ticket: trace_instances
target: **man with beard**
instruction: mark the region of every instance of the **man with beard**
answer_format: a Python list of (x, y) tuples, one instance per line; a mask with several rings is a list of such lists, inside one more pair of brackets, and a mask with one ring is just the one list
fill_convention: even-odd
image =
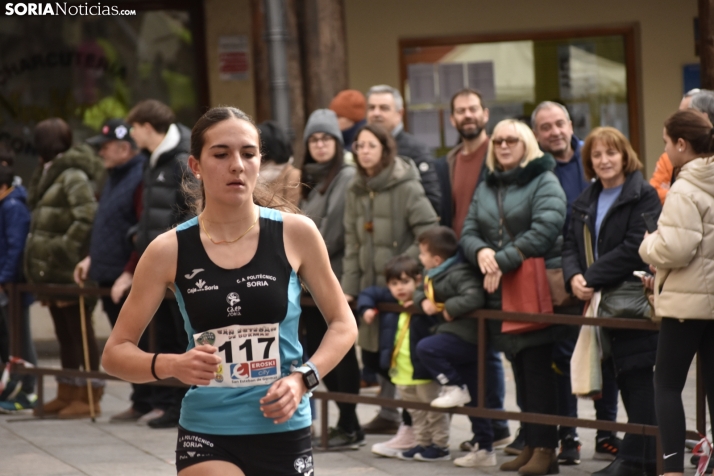
[[(567, 212), (563, 235), (567, 234), (573, 202), (589, 184), (584, 175), (581, 157), (581, 148), (584, 143), (574, 135), (571, 120), (565, 106), (555, 102), (545, 101), (537, 105), (531, 116), (531, 125), (541, 150), (553, 155), (557, 164), (554, 172), (558, 178), (567, 198)], [(557, 374), (558, 397), (558, 415), (577, 417), (577, 398), (572, 394), (570, 379), (570, 361), (576, 340), (570, 337), (555, 344), (553, 355), (553, 366)], [(594, 403), (597, 420), (614, 421), (617, 415), (617, 406), (618, 390), (614, 375), (609, 367), (605, 366), (603, 370), (603, 396)], [(559, 437), (561, 445), (557, 461), (563, 465), (571, 465), (580, 464), (580, 452), (581, 444), (575, 428), (559, 426)], [(613, 459), (619, 450), (620, 439), (613, 432), (598, 430), (596, 437), (595, 459)], [(563, 309), (558, 309), (555, 313), (578, 315), (582, 314), (582, 308), (578, 305)]]
[[(451, 111), (450, 122), (459, 133), (461, 140), (447, 155), (445, 160), (437, 161), (439, 170), (448, 169), (447, 178), (442, 178), (442, 224), (451, 227), (459, 237), (475, 191), (483, 176), (489, 141), (485, 128), (489, 118), (489, 110), (483, 104), (481, 93), (477, 90), (466, 88), (455, 93), (451, 100)], [(486, 407), (494, 409), (503, 409), (505, 393), (504, 375), (501, 354), (489, 348), (487, 352), (487, 369), (486, 384), (487, 398)], [(479, 467), (483, 465), (479, 458), (475, 437), (470, 441), (461, 442), (460, 449), (472, 452), (457, 460), (456, 464), (463, 467)], [(506, 420), (492, 420), (494, 435), (494, 448), (508, 444), (512, 440)]]
[(531, 125), (537, 140), (542, 151), (549, 153), (556, 159), (556, 168), (554, 172), (558, 178), (565, 192), (567, 200), (567, 211), (564, 232), (565, 236), (569, 227), (572, 204), (575, 200), (589, 184), (585, 178), (580, 153), (583, 142), (574, 135), (571, 119), (565, 106), (551, 101), (543, 101), (535, 108), (531, 116)]
[(367, 93), (367, 124), (381, 126), (393, 136), (397, 145), (398, 156), (407, 157), (413, 160), (418, 168), (425, 193), (437, 214), (439, 214), (441, 206), (441, 189), (438, 176), (434, 166), (434, 159), (428, 146), (421, 142), (413, 135), (404, 130), (403, 119), (404, 110), (403, 105), (403, 98), (398, 90), (388, 85), (379, 85), (371, 87)]
[(482, 177), (489, 140), (485, 130), (489, 117), (489, 110), (483, 106), (482, 97), (479, 91), (467, 88), (459, 91), (452, 97), (450, 122), (459, 133), (461, 140), (446, 156), (446, 162), (448, 166), (448, 190), (444, 186), (442, 205), (442, 225), (445, 217), (449, 217), (451, 221), (450, 225), (459, 238), (475, 190)]

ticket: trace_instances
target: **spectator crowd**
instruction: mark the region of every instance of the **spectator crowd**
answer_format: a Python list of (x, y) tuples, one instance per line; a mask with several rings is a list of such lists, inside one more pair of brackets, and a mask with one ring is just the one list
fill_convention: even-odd
[[(430, 404), (436, 411), (380, 409), (370, 422), (359, 423), (355, 404), (339, 403), (339, 421), (329, 430), (328, 445), (331, 450), (359, 449), (368, 433), (393, 435), (370, 448), (375, 455), (411, 461), (451, 461), (448, 408), (477, 405), (478, 322), (465, 316), (478, 309), (660, 319), (662, 331), (601, 330), (602, 359), (595, 363), (602, 383), (591, 395), (598, 420), (615, 421), (621, 396), (630, 423), (661, 426), (667, 473), (683, 472), (684, 424), (681, 393), (694, 352), (700, 350), (709, 395), (714, 395), (714, 352), (705, 344), (714, 334), (714, 306), (710, 286), (714, 222), (714, 91), (691, 90), (663, 126), (664, 151), (649, 182), (642, 174), (643, 164), (626, 137), (614, 127), (596, 127), (584, 138), (576, 137), (567, 107), (551, 100), (536, 105), (529, 119), (505, 119), (489, 128), (489, 110), (478, 90), (462, 89), (450, 99), (450, 121), (460, 140), (442, 159), (403, 127), (404, 101), (398, 89), (378, 84), (367, 91), (345, 90), (336, 95), (328, 109), (314, 110), (303, 129), (304, 157), (294, 157), (287, 132), (272, 120), (260, 124), (262, 165), (259, 178), (277, 199), (294, 205), (314, 221), (325, 242), (333, 269), (360, 325), (358, 342), (323, 382), (330, 391), (358, 394), (364, 386), (379, 386), (378, 396)], [(26, 188), (14, 173), (14, 157), (10, 148), (0, 147), (0, 359), (5, 366), (0, 385), (0, 411), (8, 413), (33, 408), (64, 419), (90, 416), (90, 399), (98, 412), (105, 382), (73, 378), (59, 377), (56, 399), (37, 403), (33, 377), (10, 375), (10, 362), (37, 363), (29, 327), (29, 307), (35, 300), (50, 309), (64, 369), (99, 370), (99, 352), (91, 319), (87, 319), (88, 365), (84, 360), (79, 298), (47, 295), (22, 295), (22, 355), (9, 356), (11, 327), (4, 287), (10, 283), (94, 285), (112, 290), (100, 300), (111, 325), (115, 325), (141, 255), (158, 235), (192, 217), (188, 187), (191, 132), (164, 103), (152, 99), (138, 102), (125, 118), (111, 118), (84, 144), (74, 144), (71, 127), (59, 117), (40, 121), (34, 130), (38, 165)], [(584, 371), (571, 358), (584, 336), (577, 326), (493, 321), (487, 323), (486, 407), (502, 411), (505, 395), (503, 356), (512, 363), (518, 407), (525, 412), (577, 417), (577, 398), (570, 383)], [(495, 467), (497, 448), (516, 457), (499, 468), (525, 475), (556, 474), (560, 465), (579, 465), (582, 443), (575, 428), (525, 423), (512, 435), (507, 421), (470, 417), (473, 437), (457, 446), (466, 453), (452, 460), (456, 466), (479, 468)], [(657, 451), (654, 437), (597, 430), (594, 457), (610, 461), (596, 476), (654, 476)], [(177, 426), (185, 388), (134, 384), (129, 408), (109, 421), (142, 423), (157, 429)], [(167, 297), (155, 311), (153, 344), (145, 332), (139, 348), (164, 353), (184, 353), (188, 342), (179, 303)], [(306, 357), (315, 352), (328, 328), (318, 307), (303, 307), (300, 333)], [(400, 303), (402, 312), (379, 312), (381, 303)], [(96, 301), (84, 299), (85, 313), (90, 316)]]

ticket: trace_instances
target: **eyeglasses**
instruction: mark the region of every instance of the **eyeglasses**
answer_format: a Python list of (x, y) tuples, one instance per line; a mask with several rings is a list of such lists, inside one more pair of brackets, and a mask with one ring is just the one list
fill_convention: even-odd
[(324, 135), (326, 136), (318, 137), (312, 137), (308, 139), (308, 143), (311, 145), (316, 145), (320, 143), (324, 144), (326, 145), (335, 140), (335, 138), (329, 135)]
[(355, 142), (352, 147), (353, 151), (358, 152), (359, 150), (363, 150), (367, 149), (374, 150), (378, 148), (379, 144), (374, 142)]
[(520, 142), (521, 138), (511, 137), (507, 137), (505, 138), (493, 138), (491, 142), (492, 142), (493, 146), (496, 147), (502, 146), (503, 142), (505, 142), (506, 143), (508, 147), (513, 147)]

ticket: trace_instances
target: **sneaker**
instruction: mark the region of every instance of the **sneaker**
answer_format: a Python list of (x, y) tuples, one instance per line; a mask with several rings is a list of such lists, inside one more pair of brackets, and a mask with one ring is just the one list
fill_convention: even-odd
[(313, 438), (313, 447), (316, 449), (324, 449), (328, 451), (354, 450), (358, 450), (360, 446), (364, 446), (366, 444), (364, 432), (361, 429), (351, 433), (349, 433), (339, 427), (329, 428), (327, 448), (321, 448), (321, 438), (317, 437)]
[(561, 444), (560, 451), (558, 455), (558, 463), (564, 465), (577, 465), (581, 463), (580, 452), (581, 445), (578, 437), (572, 435), (568, 435), (561, 440)]
[(3, 386), (0, 380), (0, 401), (11, 401), (15, 399), (21, 390), (22, 386), (18, 380), (10, 380)]
[(431, 444), (422, 451), (414, 454), (413, 459), (418, 461), (425, 462), (447, 461), (451, 460), (451, 456), (448, 447), (443, 448), (435, 445)]
[(618, 453), (620, 445), (622, 440), (614, 435), (612, 435), (607, 437), (597, 438), (593, 459), (600, 460), (608, 460), (610, 461), (614, 460)]
[(35, 405), (37, 401), (37, 396), (34, 394), (28, 394), (24, 392), (19, 392), (15, 398), (11, 400), (0, 401), (0, 413), (7, 414), (19, 411), (32, 409)]
[(113, 415), (109, 420), (110, 423), (125, 423), (136, 422), (146, 414), (135, 410), (132, 406), (126, 410), (120, 413)]
[(174, 428), (178, 426), (180, 415), (180, 405), (175, 407), (171, 407), (165, 410), (164, 414), (160, 417), (153, 419), (148, 422), (148, 427), (155, 429), (159, 429)]
[(525, 446), (525, 436), (522, 431), (522, 428), (519, 428), (516, 435), (515, 439), (508, 445), (504, 449), (504, 453), (511, 455), (515, 455), (515, 456), (519, 455)]
[(442, 387), (439, 397), (432, 401), (430, 405), (437, 408), (448, 408), (459, 407), (471, 401), (471, 397), (468, 390), (465, 386), (447, 385)]
[(469, 467), (473, 468), (478, 467), (492, 467), (497, 465), (497, 461), (495, 451), (481, 450), (480, 451), (477, 446), (475, 449), (464, 456), (454, 460), (454, 465), (461, 467)]
[(400, 426), (400, 422), (396, 421), (388, 420), (384, 418), (377, 414), (371, 421), (366, 424), (362, 426), (362, 431), (366, 434), (396, 434)]
[(416, 446), (416, 441), (413, 428), (404, 424), (401, 424), (395, 436), (391, 439), (385, 442), (374, 444), (371, 449), (372, 453), (379, 456), (393, 458), (397, 458), (399, 454)]
[(493, 449), (500, 449), (511, 443), (513, 439), (507, 426), (506, 427), (494, 428), (494, 434)]
[(402, 452), (398, 453), (397, 458), (401, 460), (406, 460), (410, 461), (414, 459), (416, 455), (426, 450), (423, 446), (419, 445)]
[(158, 409), (154, 409), (149, 412), (145, 414), (137, 420), (137, 425), (147, 425), (149, 421), (164, 416), (164, 410)]
[(470, 440), (464, 441), (460, 443), (459, 447), (461, 451), (468, 452), (472, 452), (475, 448), (477, 451), (478, 447), (478, 443), (476, 441), (475, 436)]

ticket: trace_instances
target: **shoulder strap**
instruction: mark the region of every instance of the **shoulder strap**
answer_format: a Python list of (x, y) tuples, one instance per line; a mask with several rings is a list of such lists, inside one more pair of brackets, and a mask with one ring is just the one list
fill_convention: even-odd
[(594, 257), (592, 241), (592, 237), (589, 229), (586, 223), (583, 226), (584, 231), (584, 235), (586, 260), (587, 267), (590, 267), (594, 262)]

